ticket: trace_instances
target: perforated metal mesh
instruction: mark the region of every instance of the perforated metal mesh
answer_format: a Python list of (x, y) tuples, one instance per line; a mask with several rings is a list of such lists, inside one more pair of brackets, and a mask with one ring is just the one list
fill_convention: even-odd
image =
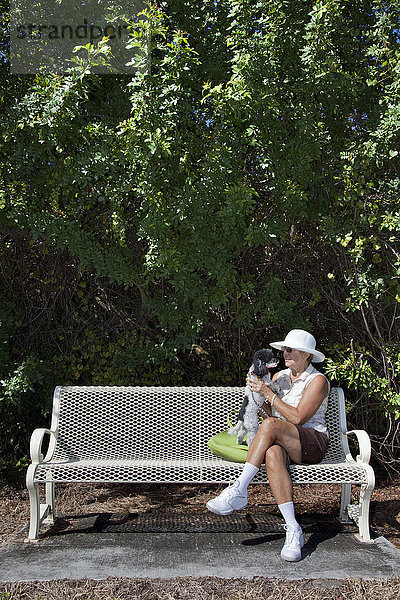
[[(230, 481), (242, 471), (242, 465), (226, 461), (212, 455), (207, 446), (208, 438), (227, 428), (227, 415), (233, 409), (239, 409), (244, 393), (244, 388), (180, 387), (61, 387), (56, 390), (54, 403), (52, 429), (58, 429), (57, 443), (50, 462), (38, 465), (34, 481), (77, 482), (190, 482), (217, 483)], [(339, 422), (338, 395), (335, 389), (330, 394), (327, 417), (330, 434), (329, 450), (322, 465), (308, 466), (293, 465), (288, 468), (295, 483), (330, 482), (360, 483), (367, 480), (362, 466), (347, 463), (342, 447)], [(266, 482), (266, 472), (262, 468), (254, 481)]]
[(342, 443), (341, 425), (343, 425), (343, 430), (346, 430), (346, 423), (341, 424), (340, 407), (341, 400), (337, 388), (332, 388), (329, 397), (327, 411), (325, 417), (326, 423), (329, 433), (329, 444), (327, 452), (323, 460), (323, 463), (333, 463), (345, 461), (345, 454), (343, 450)]

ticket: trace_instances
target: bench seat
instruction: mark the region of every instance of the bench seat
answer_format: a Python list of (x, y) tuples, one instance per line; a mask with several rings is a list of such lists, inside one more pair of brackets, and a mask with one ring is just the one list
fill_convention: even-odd
[[(217, 457), (210, 459), (129, 459), (86, 460), (52, 463), (51, 468), (42, 465), (36, 470), (35, 481), (44, 483), (50, 479), (56, 483), (76, 482), (131, 483), (227, 483), (240, 474), (242, 467), (239, 463), (231, 462)], [(356, 465), (350, 466), (345, 461), (333, 464), (324, 462), (311, 468), (307, 465), (290, 465), (289, 470), (293, 483), (299, 484), (320, 483), (345, 483), (356, 484), (367, 483), (367, 477), (364, 468)], [(253, 483), (264, 483), (268, 481), (264, 466)]]

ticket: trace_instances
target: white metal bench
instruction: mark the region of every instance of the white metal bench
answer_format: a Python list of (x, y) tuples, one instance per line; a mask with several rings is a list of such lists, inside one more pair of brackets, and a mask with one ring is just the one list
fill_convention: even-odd
[[(56, 387), (54, 395), (51, 429), (35, 429), (31, 439), (31, 459), (26, 478), (29, 492), (31, 514), (28, 541), (37, 541), (41, 522), (45, 519), (51, 520), (55, 517), (54, 488), (56, 483), (101, 482), (228, 483), (240, 474), (243, 465), (226, 461), (211, 454), (206, 443), (210, 437), (227, 427), (227, 414), (236, 407), (239, 411), (245, 388), (232, 387)], [(341, 388), (333, 388), (330, 394), (327, 415), (330, 438), (329, 449), (322, 463), (310, 466), (292, 465), (288, 467), (294, 484), (327, 483), (342, 484), (340, 519), (347, 522), (350, 517), (359, 523), (359, 539), (370, 542), (369, 519), (369, 503), (374, 484), (374, 472), (369, 463), (371, 449), (369, 437), (365, 431), (347, 431), (344, 394)], [(349, 451), (348, 434), (355, 434), (358, 440), (359, 454), (355, 460)], [(352, 484), (361, 485), (359, 505), (350, 505)], [(260, 470), (254, 482), (263, 483), (267, 482), (265, 467)], [(42, 456), (42, 444), (47, 433), (50, 437), (46, 457)], [(40, 504), (40, 484), (45, 486), (46, 504)]]

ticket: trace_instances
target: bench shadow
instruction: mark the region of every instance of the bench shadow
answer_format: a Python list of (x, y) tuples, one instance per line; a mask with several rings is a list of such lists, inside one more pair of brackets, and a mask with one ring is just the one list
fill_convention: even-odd
[(144, 512), (127, 512), (123, 513), (109, 512), (96, 512), (56, 517), (55, 523), (40, 534), (40, 539), (59, 536), (67, 536), (79, 534), (114, 533), (124, 534), (131, 533), (209, 533), (214, 534), (223, 533), (248, 534), (280, 531), (280, 520), (276, 515), (265, 513), (261, 515), (243, 512), (239, 514), (224, 516), (215, 515), (209, 512), (195, 512), (189, 511), (176, 513), (157, 509)]
[[(269, 543), (276, 540), (284, 541), (285, 533), (282, 528), (282, 519), (274, 514), (237, 513), (229, 518), (217, 516), (207, 512), (167, 513), (157, 510), (146, 513), (132, 512), (119, 513), (111, 512), (96, 512), (58, 517), (54, 524), (40, 534), (41, 539), (87, 534), (98, 534), (105, 533), (125, 535), (135, 533), (177, 533), (198, 534), (207, 533), (211, 534), (228, 533), (239, 534), (244, 537), (239, 544), (245, 546), (256, 546)], [(303, 558), (311, 555), (321, 543), (344, 532), (356, 532), (355, 525), (344, 525), (334, 518), (314, 514), (303, 518), (300, 522), (307, 540), (303, 550)]]
[[(50, 525), (49, 529), (40, 533), (40, 539), (58, 536), (66, 536), (87, 533), (100, 533), (106, 531), (109, 527), (112, 520), (113, 525), (123, 525), (137, 517), (138, 513), (124, 513), (119, 520), (112, 519), (116, 515), (112, 512), (104, 513), (90, 513), (71, 515), (67, 517), (57, 517), (54, 524)], [(89, 521), (91, 524), (84, 525)], [(82, 525), (79, 524), (81, 521)]]

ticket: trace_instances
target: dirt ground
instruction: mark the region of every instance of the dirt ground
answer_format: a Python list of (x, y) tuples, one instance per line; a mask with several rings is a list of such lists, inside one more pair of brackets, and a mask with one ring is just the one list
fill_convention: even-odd
[[(69, 581), (14, 583), (0, 583), (0, 600), (45, 600), (49, 599), (88, 600), (96, 599), (109, 600), (135, 600), (141, 598), (148, 600), (298, 600), (346, 600), (357, 600), (365, 598), (376, 600), (397, 600), (400, 596), (400, 578), (383, 581), (348, 580), (337, 582), (315, 582), (311, 581), (289, 582), (255, 578), (250, 581), (192, 577), (163, 580), (133, 579), (111, 579), (103, 581)], [(81, 484), (61, 486), (57, 489), (56, 506), (60, 517), (54, 528), (67, 527), (79, 515), (98, 513), (115, 513), (119, 514), (140, 513), (151, 515), (167, 511), (174, 514), (197, 513), (201, 516), (205, 509), (204, 503), (221, 488), (211, 485), (95, 485)], [(400, 479), (389, 484), (377, 486), (373, 494), (371, 504), (371, 526), (377, 533), (382, 535), (400, 549)], [(29, 502), (26, 490), (4, 485), (0, 490), (0, 547), (12, 541), (22, 542), (26, 535), (26, 529), (29, 519)], [(297, 514), (338, 514), (340, 503), (340, 486), (325, 485), (295, 486), (294, 496)], [(267, 486), (256, 485), (251, 487), (247, 511), (255, 513), (262, 511), (272, 514), (279, 514)], [(353, 492), (354, 500), (357, 500), (359, 488), (355, 487)]]
[(350, 579), (346, 581), (322, 584), (308, 580), (289, 582), (259, 578), (248, 580), (233, 579), (227, 580), (212, 577), (204, 578), (191, 578), (159, 579), (112, 579), (100, 581), (67, 581), (0, 584), (0, 600), (7, 600), (398, 600), (400, 596), (400, 579), (376, 581), (367, 581)]

